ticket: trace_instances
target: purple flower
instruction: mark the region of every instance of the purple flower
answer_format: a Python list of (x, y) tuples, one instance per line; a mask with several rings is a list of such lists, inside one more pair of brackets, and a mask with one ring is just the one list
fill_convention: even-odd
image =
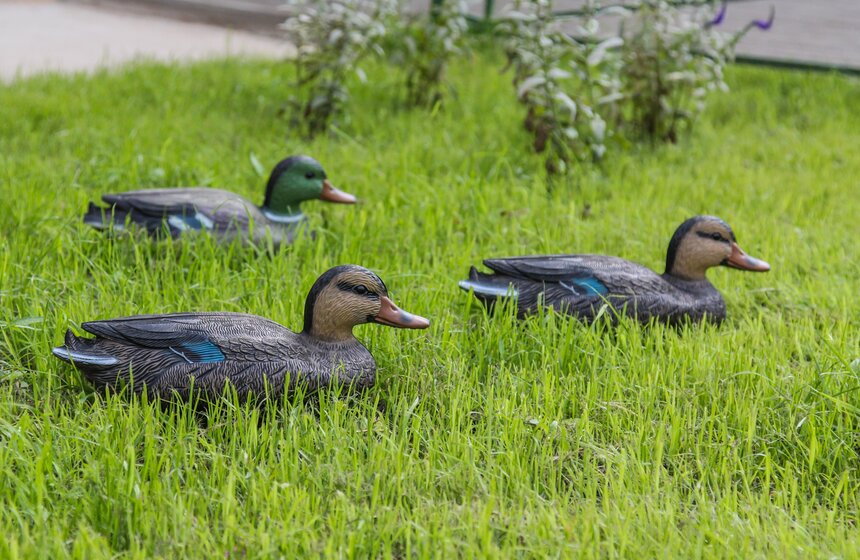
[(769, 18), (766, 20), (753, 20), (752, 24), (762, 30), (766, 30), (770, 29), (773, 24), (775, 16), (775, 10), (774, 6), (771, 6)]
[(709, 21), (704, 26), (708, 28), (719, 25), (723, 22), (727, 9), (727, 0), (723, 0), (719, 10), (713, 19)]
[[(775, 8), (771, 4), (769, 16), (767, 20), (754, 20), (747, 24), (741, 34), (742, 35), (746, 33), (746, 31), (753, 27), (756, 27), (761, 30), (767, 30), (772, 27), (775, 17)], [(722, 0), (719, 9), (713, 18), (705, 23), (705, 28), (709, 28), (720, 25), (724, 20), (727, 11), (728, 1), (726, 0)]]

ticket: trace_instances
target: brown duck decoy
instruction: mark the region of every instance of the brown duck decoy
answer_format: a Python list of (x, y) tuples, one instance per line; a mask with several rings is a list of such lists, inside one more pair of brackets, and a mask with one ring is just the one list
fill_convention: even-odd
[(309, 156), (291, 156), (278, 163), (271, 172), (267, 185), (263, 204), (259, 207), (247, 199), (229, 191), (203, 187), (188, 187), (138, 190), (101, 196), (107, 208), (91, 203), (83, 221), (98, 229), (124, 229), (128, 220), (153, 235), (166, 233), (175, 238), (188, 231), (208, 231), (214, 236), (228, 241), (238, 237), (258, 243), (271, 237), (276, 247), (291, 243), (306, 225), (306, 218), (300, 207), (302, 202), (314, 199), (340, 203), (354, 203), (357, 198), (333, 187), (320, 163)]
[(707, 269), (720, 265), (743, 270), (764, 272), (770, 269), (769, 264), (743, 253), (728, 223), (714, 216), (697, 216), (687, 220), (677, 228), (669, 244), (665, 272), (661, 275), (639, 264), (616, 257), (600, 255), (551, 255), (488, 259), (482, 262), (494, 272), (486, 275), (472, 267), (468, 279), (459, 283), (462, 289), (473, 292), (485, 304), (515, 298), (519, 317), (533, 313), (542, 306), (572, 315), (587, 322), (593, 321), (604, 306), (608, 306), (611, 318), (623, 313), (644, 323), (653, 320), (673, 324), (688, 321), (708, 320), (718, 323), (726, 317), (726, 307), (722, 296), (706, 277)]
[(254, 315), (235, 313), (184, 313), (138, 316), (83, 323), (82, 328), (96, 338), (83, 338), (66, 331), (65, 345), (52, 349), (55, 356), (74, 365), (98, 389), (129, 385), (136, 394), (144, 391), (162, 397), (178, 396), (187, 400), (191, 390), (206, 401), (221, 394), (229, 383), (241, 399), (264, 396), (277, 397), (285, 391), (290, 392), (300, 384), (310, 391), (333, 383), (360, 390), (375, 384), (376, 365), (371, 353), (353, 336), (353, 326), (370, 322), (400, 328), (422, 329), (429, 327), (429, 320), (400, 310), (388, 296), (386, 285), (376, 274), (360, 266), (343, 265), (332, 268), (318, 278), (306, 299), (303, 330), (298, 334), (270, 320)]

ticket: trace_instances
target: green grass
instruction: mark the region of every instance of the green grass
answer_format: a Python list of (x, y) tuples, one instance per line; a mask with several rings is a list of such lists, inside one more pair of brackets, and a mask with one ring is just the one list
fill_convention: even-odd
[[(679, 144), (612, 154), (604, 169), (582, 171), (547, 197), (540, 158), (531, 153), (508, 78), (479, 57), (454, 69), (459, 101), (433, 114), (402, 109), (396, 98), (397, 72), (378, 67), (353, 91), (352, 120), (331, 136), (306, 143), (291, 133), (278, 113), (293, 73), (284, 65), (266, 62), (213, 62), (187, 66), (141, 65), (92, 77), (38, 77), (0, 87), (0, 558), (357, 556), (399, 557), (857, 557), (860, 549), (860, 298), (858, 105), (860, 81), (840, 76), (738, 68), (728, 74), (733, 93), (717, 96), (693, 133)], [(319, 403), (286, 402), (257, 411), (224, 406), (203, 426), (188, 411), (94, 393), (76, 371), (49, 355), (67, 328), (83, 321), (139, 313), (202, 310), (246, 311), (299, 329), (305, 294), (319, 273), (339, 263), (360, 263), (380, 273), (397, 303), (434, 321), (428, 331), (398, 331), (368, 324), (355, 330), (379, 361), (378, 386), (356, 399), (323, 394)], [(483, 257), (546, 252), (596, 252), (623, 256), (661, 270), (667, 243), (677, 224), (694, 213), (718, 214), (733, 226), (745, 250), (772, 263), (768, 275), (716, 269), (709, 276), (727, 299), (729, 318), (721, 327), (644, 328), (629, 322), (612, 331), (546, 315), (518, 323), (507, 313), (490, 317), (455, 285)], [(268, 259), (202, 238), (176, 243), (105, 237), (79, 223), (87, 202), (105, 191), (188, 184), (228, 187), (259, 201), (265, 179), (255, 173), (251, 154), (269, 166), (293, 151), (314, 154), (336, 184), (364, 199), (359, 207), (308, 204), (319, 237)]]

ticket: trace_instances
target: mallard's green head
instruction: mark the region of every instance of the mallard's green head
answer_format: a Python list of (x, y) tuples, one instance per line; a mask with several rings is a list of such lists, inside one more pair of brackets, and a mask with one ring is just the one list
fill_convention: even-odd
[(263, 208), (276, 214), (292, 215), (301, 213), (299, 207), (301, 203), (308, 200), (317, 199), (342, 203), (354, 203), (357, 199), (352, 195), (334, 188), (328, 180), (322, 165), (316, 160), (307, 156), (299, 155), (289, 157), (278, 163), (272, 171), (267, 185)]

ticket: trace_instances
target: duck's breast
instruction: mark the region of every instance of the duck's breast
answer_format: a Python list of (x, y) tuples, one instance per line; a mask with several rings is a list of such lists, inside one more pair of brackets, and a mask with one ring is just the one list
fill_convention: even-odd
[(357, 340), (348, 342), (329, 343), (314, 341), (309, 346), (308, 360), (310, 368), (314, 370), (319, 385), (329, 385), (333, 383), (359, 390), (375, 385), (376, 363), (369, 351)]
[(262, 323), (254, 321), (255, 332), (235, 333), (232, 323), (230, 332), (211, 336), (213, 342), (223, 348), (226, 361), (249, 366), (240, 375), (253, 378), (264, 376), (269, 384), (280, 391), (294, 391), (300, 384), (310, 390), (315, 390), (335, 383), (360, 389), (372, 386), (375, 380), (376, 365), (370, 352), (356, 339), (348, 342), (329, 343), (312, 338), (306, 334), (293, 332), (273, 322)]

